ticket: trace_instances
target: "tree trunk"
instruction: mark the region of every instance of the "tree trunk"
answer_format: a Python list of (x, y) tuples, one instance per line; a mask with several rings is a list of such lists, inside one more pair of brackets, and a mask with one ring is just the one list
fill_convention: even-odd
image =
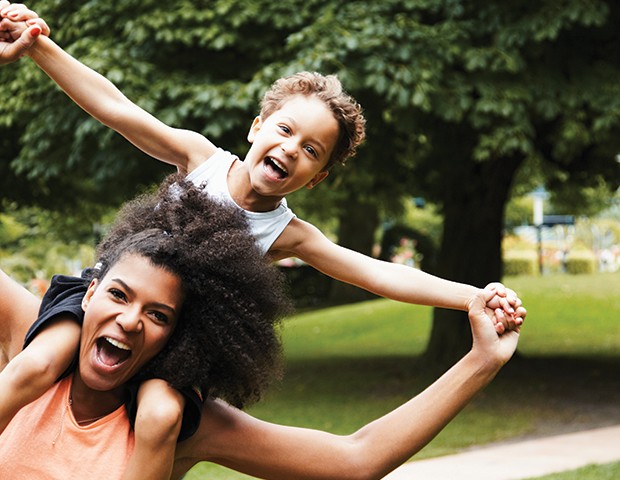
[[(457, 174), (446, 182), (446, 193), (444, 197), (444, 231), (437, 262), (437, 275), (444, 278), (481, 287), (493, 281), (500, 281), (502, 273), (501, 243), (504, 220), (504, 210), (513, 179), (522, 159), (518, 157), (501, 159), (478, 163), (473, 162), (466, 168), (461, 164)], [(452, 364), (471, 348), (471, 335), (466, 313), (459, 311), (434, 309), (431, 335), (425, 354), (425, 359), (429, 365), (442, 369)]]
[[(379, 222), (378, 210), (375, 204), (367, 202), (357, 193), (350, 193), (346, 202), (346, 206), (339, 218), (339, 224), (338, 243), (342, 246), (370, 256), (373, 248), (375, 232)], [(346, 283), (334, 281), (331, 288), (330, 299), (332, 303), (342, 304), (363, 301), (376, 297), (367, 291)]]

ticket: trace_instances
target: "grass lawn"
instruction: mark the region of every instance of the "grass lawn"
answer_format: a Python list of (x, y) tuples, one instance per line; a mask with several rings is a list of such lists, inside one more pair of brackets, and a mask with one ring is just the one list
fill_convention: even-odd
[[(598, 274), (585, 276), (514, 277), (505, 279), (505, 283), (519, 293), (528, 311), (527, 324), (523, 331), (518, 354), (487, 389), (415, 458), (445, 455), (473, 445), (572, 431), (589, 427), (620, 423), (620, 377), (617, 373), (620, 366), (620, 304), (618, 293), (620, 274)], [(287, 362), (286, 378), (265, 400), (251, 409), (253, 415), (273, 422), (323, 429), (336, 433), (349, 433), (407, 400), (421, 391), (435, 379), (419, 359), (429, 335), (432, 309), (384, 300), (374, 301), (300, 314), (289, 319), (284, 324), (283, 337)], [(193, 468), (186, 480), (211, 479), (240, 480), (254, 478), (204, 463)], [(589, 479), (620, 478), (594, 473), (599, 476), (565, 477)]]
[(528, 480), (618, 480), (620, 477), (620, 462), (603, 465), (591, 465), (572, 471), (555, 474)]

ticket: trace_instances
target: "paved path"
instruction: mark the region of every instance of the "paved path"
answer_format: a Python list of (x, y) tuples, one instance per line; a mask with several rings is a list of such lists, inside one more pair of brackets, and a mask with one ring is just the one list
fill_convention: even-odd
[(485, 447), (453, 455), (410, 462), (402, 466), (383, 479), (385, 480), (519, 480), (564, 471), (573, 470), (589, 464), (601, 464), (620, 461), (620, 425), (519, 442)]

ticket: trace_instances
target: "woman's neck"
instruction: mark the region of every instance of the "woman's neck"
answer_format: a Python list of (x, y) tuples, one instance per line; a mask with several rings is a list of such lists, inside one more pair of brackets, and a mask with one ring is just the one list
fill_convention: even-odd
[(69, 402), (72, 413), (77, 423), (81, 425), (87, 425), (111, 413), (123, 404), (124, 398), (124, 389), (117, 389), (109, 391), (99, 391), (90, 389), (82, 380), (77, 370), (74, 375), (69, 394)]

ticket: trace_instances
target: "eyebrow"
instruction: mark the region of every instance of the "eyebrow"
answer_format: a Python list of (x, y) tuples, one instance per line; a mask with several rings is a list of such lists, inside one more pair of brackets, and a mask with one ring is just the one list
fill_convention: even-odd
[[(121, 279), (117, 278), (113, 278), (110, 280), (119, 284), (131, 295), (135, 295), (135, 291), (126, 283)], [(150, 305), (154, 306), (154, 307), (170, 311), (172, 314), (176, 314), (176, 310), (172, 307), (166, 304), (158, 302), (151, 302)]]

